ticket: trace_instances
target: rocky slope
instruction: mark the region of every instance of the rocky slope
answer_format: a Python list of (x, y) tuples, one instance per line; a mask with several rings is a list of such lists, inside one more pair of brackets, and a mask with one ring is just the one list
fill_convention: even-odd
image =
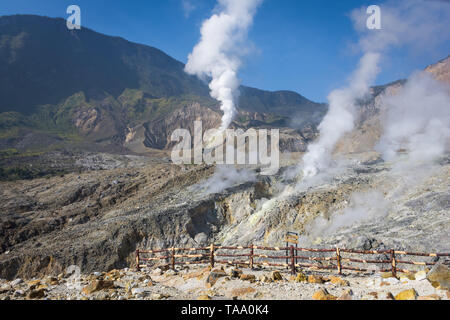
[(339, 276), (317, 272), (299, 272), (295, 277), (287, 273), (264, 268), (252, 270), (229, 267), (212, 269), (204, 266), (194, 267), (185, 266), (174, 271), (156, 267), (137, 272), (131, 269), (115, 270), (108, 272), (96, 272), (89, 274), (80, 274), (77, 269), (69, 269), (56, 276), (26, 281), (19, 279), (12, 281), (0, 281), (0, 300), (29, 300), (34, 299), (57, 300), (250, 300), (398, 300), (450, 300), (450, 292), (442, 288), (434, 288), (427, 278), (427, 273), (423, 271), (409, 275), (400, 275), (399, 279), (392, 277), (388, 274), (375, 275), (371, 274), (351, 274)]
[[(218, 176), (215, 167), (181, 167), (168, 164), (155, 164), (139, 167), (97, 171), (29, 181), (1, 183), (1, 236), (0, 277), (11, 279), (18, 276), (27, 277), (60, 272), (73, 263), (86, 272), (122, 268), (132, 264), (135, 248), (152, 248), (176, 246), (189, 247), (206, 245), (212, 241), (223, 244), (246, 245), (251, 243), (282, 246), (286, 230), (297, 231), (303, 235), (302, 245), (328, 247), (338, 244), (343, 247), (375, 249), (380, 248), (408, 249), (414, 251), (448, 251), (449, 236), (447, 232), (450, 226), (448, 221), (450, 164), (448, 157), (435, 164), (422, 178), (416, 177), (405, 186), (405, 176), (397, 170), (395, 164), (381, 162), (368, 156), (366, 162), (352, 161), (331, 176), (321, 176), (312, 184), (295, 187), (285, 176), (286, 169), (273, 177), (248, 178), (246, 172), (228, 168), (229, 174), (242, 178), (224, 183)], [(359, 212), (350, 218), (351, 224), (338, 224), (335, 230), (333, 217), (345, 213), (347, 207)], [(325, 219), (325, 223), (318, 226), (314, 224), (317, 218)], [(211, 185), (217, 189), (211, 194)]]

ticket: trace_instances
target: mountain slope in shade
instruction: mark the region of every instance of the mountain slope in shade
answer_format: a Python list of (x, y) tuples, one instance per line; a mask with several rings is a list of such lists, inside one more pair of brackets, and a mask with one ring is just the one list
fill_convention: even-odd
[[(184, 73), (184, 65), (158, 49), (130, 42), (121, 38), (103, 35), (86, 28), (71, 31), (67, 30), (65, 20), (29, 15), (0, 16), (0, 88), (0, 112), (13, 111), (32, 114), (35, 106), (60, 103), (75, 93), (84, 92), (88, 100), (102, 98), (107, 93), (117, 98), (127, 89), (135, 89), (143, 91), (146, 95), (157, 98), (179, 97), (185, 95), (203, 96), (209, 98), (209, 87), (197, 78)], [(294, 92), (288, 91), (270, 92), (242, 86), (239, 104), (243, 110), (270, 113), (276, 112), (287, 114), (285, 107), (300, 108), (316, 107), (316, 104)]]
[(24, 113), (32, 113), (37, 105), (56, 104), (78, 92), (84, 92), (88, 98), (102, 97), (106, 92), (117, 98), (127, 88), (139, 89), (153, 97), (171, 97), (186, 94), (207, 95), (208, 91), (200, 80), (183, 72), (184, 65), (155, 48), (129, 42), (121, 38), (105, 36), (85, 28), (69, 31), (66, 26), (65, 20), (25, 15), (0, 17), (0, 111), (16, 111)]
[(265, 91), (254, 88), (244, 86), (240, 86), (240, 92), (239, 107), (247, 111), (250, 111), (264, 113), (273, 113), (287, 117), (290, 117), (297, 112), (311, 112), (311, 110), (322, 112), (326, 110), (326, 104), (318, 104), (311, 101), (295, 92), (289, 91), (277, 91), (273, 92), (269, 91)]

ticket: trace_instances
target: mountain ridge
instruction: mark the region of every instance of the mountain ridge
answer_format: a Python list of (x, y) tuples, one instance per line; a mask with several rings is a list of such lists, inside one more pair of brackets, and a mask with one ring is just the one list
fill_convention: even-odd
[[(158, 97), (178, 96), (182, 94), (197, 94), (202, 96), (209, 97), (209, 90), (206, 84), (197, 78), (184, 73), (184, 64), (170, 56), (158, 48), (130, 41), (120, 37), (106, 35), (87, 28), (70, 31), (66, 29), (65, 20), (61, 18), (54, 18), (31, 15), (12, 15), (10, 16), (0, 16), (0, 30), (2, 34), (2, 40), (0, 44), (0, 60), (4, 67), (6, 59), (10, 64), (19, 62), (27, 43), (29, 33), (35, 32), (34, 36), (40, 40), (45, 38), (52, 37), (51, 41), (59, 43), (73, 39), (74, 44), (62, 43), (70, 48), (64, 48), (63, 52), (71, 49), (79, 54), (90, 53), (90, 59), (94, 59), (97, 54), (103, 54), (106, 49), (100, 51), (99, 46), (94, 46), (92, 37), (97, 37), (96, 41), (105, 41), (100, 44), (109, 48), (126, 44), (134, 50), (140, 49), (149, 50), (152, 55), (144, 61), (155, 67), (163, 68), (166, 73), (161, 81), (168, 81), (168, 74), (172, 74), (193, 82), (191, 86), (185, 87), (181, 86), (180, 90), (175, 90), (170, 82), (166, 88), (161, 89), (150, 87), (148, 83), (143, 82), (142, 76), (153, 70), (137, 70), (138, 75), (142, 78), (135, 79), (125, 72), (127, 82), (132, 84), (127, 86), (109, 82), (115, 97), (118, 97), (126, 88), (135, 89), (141, 89), (148, 94)], [(266, 95), (272, 94), (277, 95), (283, 94), (298, 95), (298, 99), (307, 102), (312, 102), (294, 91), (269, 91), (243, 86), (244, 91), (250, 88)], [(126, 56), (120, 50), (118, 53), (110, 52), (105, 58), (113, 54), (121, 54), (120, 58), (125, 59), (137, 58), (132, 55), (141, 54), (140, 52), (128, 52), (132, 57)], [(48, 61), (48, 70), (54, 70), (61, 65), (55, 66), (56, 63), (60, 64), (59, 59)], [(2, 104), (0, 111), (13, 111), (12, 109), (5, 110), (5, 94), (0, 90)], [(93, 66), (87, 61), (79, 61), (76, 66), (85, 68)], [(103, 82), (98, 81), (93, 88), (97, 91), (103, 91)], [(69, 94), (63, 94), (64, 99), (79, 91), (89, 91), (78, 87)], [(49, 49), (37, 46), (39, 54), (50, 53)], [(36, 104), (55, 104), (60, 103), (62, 99), (56, 101), (46, 101)], [(65, 56), (63, 62), (77, 59), (75, 55)], [(52, 34), (46, 33), (44, 38), (43, 29), (54, 33)], [(49, 48), (53, 49), (52, 43), (45, 43)], [(155, 83), (159, 80), (151, 79), (147, 81)], [(71, 80), (77, 80), (77, 75), (73, 75)], [(70, 80), (63, 85), (74, 84)], [(86, 76), (82, 81), (91, 81)], [(17, 102), (14, 106), (14, 112), (17, 111)], [(126, 66), (130, 67), (130, 61), (126, 61)], [(123, 67), (119, 63), (114, 66)], [(180, 80), (177, 84), (184, 85)], [(99, 70), (107, 72), (106, 68)], [(89, 47), (82, 47), (85, 43)], [(245, 103), (240, 103), (245, 108)], [(118, 86), (122, 90), (116, 90)], [(96, 68), (104, 67), (101, 65)], [(9, 53), (7, 50), (9, 44)], [(117, 60), (116, 56), (112, 57)]]
[[(91, 142), (112, 151), (130, 144), (127, 140), (131, 132), (138, 131), (170, 118), (177, 122), (166, 125), (171, 128), (180, 126), (173, 114), (177, 110), (198, 105), (205, 110), (199, 113), (212, 115), (206, 109), (214, 110), (213, 118), (222, 117), (218, 102), (210, 97), (208, 86), (199, 79), (184, 72), (184, 64), (157, 48), (102, 34), (87, 28), (69, 31), (64, 19), (27, 15), (0, 16), (0, 150), (12, 150), (20, 153), (31, 150), (42, 150), (40, 142), (43, 134), (48, 137), (43, 140), (59, 141), (58, 145), (78, 146), (84, 150)], [(289, 127), (300, 130), (306, 125), (315, 125), (326, 110), (326, 105), (313, 102), (293, 91), (277, 91), (273, 92), (242, 86), (239, 104), (239, 112), (234, 125), (240, 127), (266, 126)], [(142, 136), (146, 136), (145, 141), (165, 141), (170, 132), (163, 133), (159, 130), (146, 130)], [(161, 143), (141, 143), (131, 151), (145, 152), (147, 146), (162, 147)], [(298, 114), (302, 119), (301, 125), (291, 122), (292, 114)], [(24, 135), (32, 136), (34, 131), (39, 138), (27, 138), (27, 143), (23, 143)], [(196, 113), (187, 111), (186, 120), (193, 122), (188, 116)], [(210, 119), (209, 123), (216, 124), (216, 119)], [(157, 131), (160, 136), (152, 136)]]

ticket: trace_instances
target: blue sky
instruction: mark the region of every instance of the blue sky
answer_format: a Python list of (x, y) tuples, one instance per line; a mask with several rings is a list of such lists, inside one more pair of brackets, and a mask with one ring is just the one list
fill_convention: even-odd
[[(382, 1), (346, 0), (265, 0), (257, 13), (249, 38), (256, 49), (246, 59), (240, 74), (243, 84), (267, 90), (293, 90), (315, 101), (326, 101), (327, 94), (333, 89), (342, 85), (356, 65), (359, 58), (358, 54), (349, 50), (350, 44), (356, 42), (358, 38), (356, 33), (353, 29), (349, 14), (352, 9), (373, 4), (382, 4)], [(82, 26), (108, 35), (121, 36), (131, 41), (157, 47), (173, 57), (185, 63), (188, 55), (199, 39), (199, 29), (203, 20), (209, 17), (215, 5), (216, 0), (149, 0), (145, 1), (91, 0), (5, 0), (0, 3), (0, 15), (19, 14), (36, 14), (54, 17), (67, 17), (66, 11), (67, 5), (78, 4), (82, 11)], [(381, 84), (407, 77), (415, 70), (421, 69), (450, 54), (450, 44), (445, 44), (430, 52), (412, 54), (404, 50), (397, 50), (383, 61), (383, 70), (376, 82)], [(190, 4), (191, 11), (186, 13), (186, 3)]]

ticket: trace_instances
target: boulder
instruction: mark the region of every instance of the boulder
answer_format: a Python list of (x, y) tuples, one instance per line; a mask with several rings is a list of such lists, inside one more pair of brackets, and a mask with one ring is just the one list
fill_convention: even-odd
[(309, 275), (307, 279), (308, 283), (317, 284), (323, 284), (325, 282), (323, 278), (320, 276), (313, 275)]
[(233, 278), (240, 278), (243, 273), (243, 271), (239, 269), (232, 269), (230, 273), (230, 276)]
[(429, 282), (434, 286), (432, 287), (438, 288), (444, 290), (450, 290), (450, 272), (449, 268), (445, 265), (441, 264), (436, 264), (427, 275), (427, 278)]
[(218, 271), (212, 271), (208, 276), (206, 280), (206, 286), (210, 288), (210, 287), (214, 286), (218, 279), (222, 278), (227, 276), (226, 272), (222, 270)]
[(256, 279), (255, 275), (246, 274), (242, 274), (240, 278), (240, 280), (244, 281), (248, 281), (252, 282), (256, 281)]
[(45, 297), (46, 292), (45, 289), (39, 289), (37, 290), (31, 290), (27, 295), (27, 299), (40, 299), (44, 297)]
[(345, 287), (343, 286), (348, 286), (351, 284), (348, 281), (335, 276), (331, 276), (330, 278), (330, 282), (335, 285)]
[(312, 299), (317, 300), (325, 301), (328, 300), (337, 300), (337, 297), (330, 294), (328, 292), (326, 289), (320, 289), (313, 294)]
[(417, 293), (414, 289), (410, 289), (401, 292), (395, 296), (395, 300), (416, 300), (417, 298)]
[(307, 282), (308, 280), (307, 276), (304, 273), (300, 272), (296, 275), (295, 282), (299, 282), (297, 283), (303, 282)]
[(205, 268), (207, 269), (203, 269), (196, 271), (195, 271), (188, 273), (185, 275), (183, 277), (184, 280), (188, 280), (193, 278), (197, 278), (199, 280), (203, 279), (205, 276), (209, 274), (210, 270), (209, 268)]
[(82, 292), (87, 295), (88, 295), (101, 290), (114, 288), (114, 282), (110, 280), (94, 280), (88, 285), (82, 289)]
[(280, 272), (278, 271), (273, 271), (271, 275), (272, 280), (275, 281), (282, 281), (283, 279), (283, 278)]

